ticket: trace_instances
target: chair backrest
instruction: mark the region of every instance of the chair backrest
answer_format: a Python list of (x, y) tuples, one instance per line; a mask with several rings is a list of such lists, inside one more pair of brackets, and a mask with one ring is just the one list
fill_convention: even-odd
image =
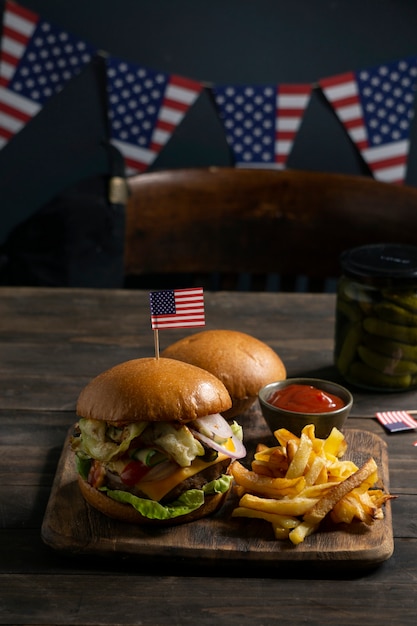
[[(167, 281), (170, 276), (186, 275), (201, 284), (205, 276), (211, 276), (211, 283), (202, 284), (207, 288), (240, 288), (236, 277), (241, 276), (240, 287), (252, 289), (276, 288), (286, 290), (296, 290), (296, 276), (306, 277), (312, 281), (307, 288), (321, 291), (324, 281), (339, 275), (339, 255), (343, 250), (363, 244), (387, 242), (417, 244), (417, 189), (378, 182), (370, 178), (338, 174), (287, 170), (283, 171), (219, 167), (170, 170), (142, 174), (129, 178), (130, 197), (127, 206), (126, 229), (125, 268), (128, 286), (152, 286), (157, 276)], [(252, 283), (248, 276), (258, 277)]]

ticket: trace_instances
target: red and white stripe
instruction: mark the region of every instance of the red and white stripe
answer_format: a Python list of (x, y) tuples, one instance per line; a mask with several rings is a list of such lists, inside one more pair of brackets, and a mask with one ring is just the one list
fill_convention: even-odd
[(3, 26), (1, 47), (0, 68), (0, 86), (6, 86), (12, 78), (17, 67), (24, 53), (39, 20), (39, 16), (33, 12), (26, 9), (12, 2), (8, 1), (6, 3), (3, 19)]
[(167, 88), (164, 95), (164, 99), (158, 115), (158, 119), (153, 134), (150, 149), (155, 152), (159, 152), (169, 139), (176, 128), (181, 122), (189, 109), (194, 103), (198, 96), (202, 88), (201, 84), (190, 79), (175, 75), (171, 75)]
[(202, 85), (196, 81), (172, 74), (165, 92), (163, 101), (153, 133), (149, 147), (145, 148), (115, 139), (111, 140), (124, 156), (127, 176), (143, 172), (150, 166), (160, 151), (169, 140), (176, 128), (180, 124), (188, 110), (192, 106), (202, 90)]
[(205, 321), (204, 298), (203, 288), (193, 288), (189, 289), (174, 289), (176, 313), (164, 315), (151, 315), (152, 329), (161, 329), (183, 327), (183, 328), (201, 326), (205, 326)]
[(0, 149), (39, 111), (40, 106), (25, 98), (8, 90), (7, 86), (11, 80), (31, 38), (39, 20), (39, 16), (15, 3), (7, 1), (3, 17), (3, 31), (1, 44), (0, 67)]
[(412, 428), (417, 428), (417, 422), (407, 411), (399, 410), (397, 411), (393, 411), (377, 412), (376, 416), (382, 425), (388, 424), (392, 424), (401, 423)]
[(290, 152), (302, 121), (303, 116), (310, 99), (312, 87), (308, 84), (281, 84), (277, 86), (276, 107), (275, 142), (275, 162), (281, 168), (285, 167)]
[(407, 164), (407, 157), (409, 146), (409, 140), (403, 140), (380, 146), (370, 146), (364, 119), (364, 115), (356, 79), (352, 71), (329, 78), (323, 79), (318, 83), (326, 97), (333, 106), (337, 115), (346, 129), (351, 139), (374, 174), (375, 178), (385, 182), (402, 184), (405, 180)]

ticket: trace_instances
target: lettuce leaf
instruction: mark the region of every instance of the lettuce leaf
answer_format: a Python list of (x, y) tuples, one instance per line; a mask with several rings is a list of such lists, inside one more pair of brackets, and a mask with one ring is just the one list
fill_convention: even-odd
[(81, 476), (85, 480), (87, 480), (90, 469), (92, 463), (92, 459), (80, 452), (75, 455), (76, 467), (77, 471)]
[(102, 462), (106, 462), (128, 450), (132, 440), (142, 434), (147, 425), (146, 422), (131, 423), (124, 427), (123, 438), (121, 442), (117, 443), (108, 439), (106, 436), (107, 423), (97, 420), (81, 418), (78, 423), (81, 435), (78, 439), (78, 448), (82, 450), (87, 455)]
[(164, 506), (158, 502), (136, 496), (128, 492), (120, 490), (110, 490), (106, 488), (102, 489), (108, 496), (117, 501), (122, 503), (129, 504), (143, 516), (152, 519), (163, 520), (172, 519), (192, 512), (204, 504), (204, 499), (205, 495), (212, 495), (216, 493), (225, 493), (229, 488), (233, 477), (226, 475), (222, 475), (221, 477), (207, 484), (201, 489), (192, 489), (185, 492), (175, 501)]

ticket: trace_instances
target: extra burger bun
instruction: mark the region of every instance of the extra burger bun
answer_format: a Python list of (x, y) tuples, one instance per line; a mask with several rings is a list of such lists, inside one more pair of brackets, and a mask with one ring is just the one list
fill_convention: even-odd
[(78, 484), (81, 492), (85, 500), (94, 508), (108, 517), (124, 522), (135, 524), (157, 526), (171, 526), (191, 522), (208, 516), (212, 514), (221, 507), (229, 492), (204, 497), (205, 499), (204, 504), (196, 510), (190, 513), (168, 520), (164, 520), (150, 519), (143, 516), (131, 506), (112, 499), (103, 493), (93, 487), (78, 474)]
[(175, 421), (183, 423), (211, 414), (224, 412), (232, 406), (232, 401), (224, 384), (213, 374), (196, 366), (176, 360), (161, 358), (142, 358), (123, 362), (100, 374), (89, 382), (79, 396), (76, 409), (79, 416), (89, 419), (101, 420), (122, 424), (141, 421)]
[(254, 402), (261, 387), (271, 382), (282, 380), (286, 378), (286, 369), (280, 357), (267, 345), (261, 341), (245, 333), (229, 330), (207, 330), (186, 337), (171, 345), (162, 352), (162, 357), (174, 359), (192, 364), (208, 371), (222, 381), (231, 396), (233, 404), (231, 408), (225, 411), (219, 411), (227, 418), (231, 418), (248, 409)]

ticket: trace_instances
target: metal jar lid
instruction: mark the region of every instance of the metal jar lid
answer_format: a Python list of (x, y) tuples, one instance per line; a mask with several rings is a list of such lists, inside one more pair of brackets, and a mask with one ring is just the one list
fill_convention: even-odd
[(417, 283), (417, 246), (389, 243), (391, 244), (377, 244), (358, 247), (343, 252), (340, 257), (340, 262), (344, 274), (370, 284), (404, 286)]

